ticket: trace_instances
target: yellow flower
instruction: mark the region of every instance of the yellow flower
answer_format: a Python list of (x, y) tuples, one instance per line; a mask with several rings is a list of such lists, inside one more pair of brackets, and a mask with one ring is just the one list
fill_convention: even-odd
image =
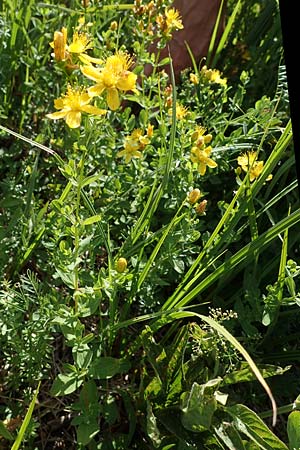
[(190, 75), (190, 81), (194, 84), (196, 85), (199, 84), (199, 78), (196, 74), (192, 73)]
[(222, 78), (221, 75), (220, 71), (216, 69), (208, 69), (207, 66), (203, 66), (201, 70), (201, 73), (209, 82), (214, 83), (215, 83), (226, 86), (227, 84), (227, 80), (226, 78)]
[(205, 135), (206, 129), (202, 126), (198, 125), (193, 133), (192, 132), (191, 138), (194, 143), (196, 140), (196, 144), (198, 147), (202, 147), (205, 143), (206, 144), (210, 143), (212, 139), (212, 135), (210, 134)]
[[(249, 172), (249, 176), (250, 182), (254, 181), (257, 177), (258, 178), (261, 173), (263, 169), (264, 163), (263, 161), (257, 161), (257, 152), (255, 151), (250, 151), (237, 158), (238, 164), (241, 166), (243, 171), (248, 172)], [(266, 180), (268, 181), (273, 178), (271, 173), (267, 178)]]
[(101, 64), (102, 60), (98, 58), (94, 58), (90, 56), (86, 53), (87, 50), (93, 48), (93, 46), (91, 42), (91, 40), (86, 33), (82, 33), (77, 31), (74, 32), (72, 43), (69, 45), (68, 50), (69, 52), (77, 55), (80, 60), (85, 64), (89, 64), (92, 62), (97, 64)]
[(82, 112), (95, 115), (104, 115), (107, 111), (88, 104), (92, 100), (88, 93), (80, 89), (74, 89), (69, 85), (67, 89), (67, 93), (63, 96), (59, 98), (54, 101), (54, 105), (56, 109), (61, 110), (56, 112), (45, 115), (47, 117), (54, 120), (64, 118), (67, 124), (71, 128), (79, 128), (81, 121), (81, 116)]
[(102, 60), (90, 56), (85, 52), (92, 47), (92, 43), (87, 34), (76, 31), (75, 32), (72, 39), (72, 42), (69, 46), (67, 43), (67, 30), (64, 26), (61, 31), (55, 31), (54, 36), (54, 40), (49, 44), (54, 50), (54, 56), (57, 61), (63, 61), (68, 60), (72, 63), (71, 54), (75, 54), (82, 62), (86, 64), (95, 63), (102, 64)]
[(173, 31), (175, 29), (182, 29), (184, 28), (179, 12), (175, 8), (171, 8), (167, 10), (165, 10), (167, 32)]
[(150, 139), (145, 135), (143, 135), (142, 130), (138, 129), (134, 129), (131, 135), (125, 137), (124, 149), (118, 152), (116, 156), (120, 157), (124, 156), (126, 164), (130, 162), (132, 158), (140, 158), (142, 155), (141, 151), (150, 143)]
[(137, 75), (136, 75), (128, 70), (132, 64), (132, 59), (128, 54), (121, 52), (117, 52), (116, 54), (109, 57), (108, 58), (104, 67), (100, 69), (95, 68), (90, 66), (86, 66), (81, 68), (83, 74), (87, 77), (96, 82), (96, 84), (88, 89), (89, 96), (95, 96), (100, 95), (106, 90), (106, 94), (107, 104), (111, 110), (117, 110), (121, 104), (118, 90), (119, 91), (136, 91), (136, 85)]
[(182, 120), (188, 113), (188, 108), (187, 108), (183, 106), (178, 103), (176, 105), (176, 119), (178, 120)]
[(190, 157), (192, 161), (192, 162), (197, 164), (197, 169), (200, 174), (201, 175), (205, 175), (207, 166), (208, 167), (213, 168), (217, 167), (217, 163), (214, 161), (209, 157), (211, 153), (212, 149), (212, 147), (210, 146), (203, 149), (203, 150), (196, 146), (194, 146), (191, 151), (191, 155)]
[[(176, 103), (176, 118), (177, 120), (181, 120), (189, 113), (188, 108), (183, 106), (178, 103)], [(172, 115), (172, 109), (171, 107), (168, 111), (168, 113), (171, 117)]]

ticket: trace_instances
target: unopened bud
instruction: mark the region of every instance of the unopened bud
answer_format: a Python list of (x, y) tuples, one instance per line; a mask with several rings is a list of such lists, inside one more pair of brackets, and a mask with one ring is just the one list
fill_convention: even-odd
[(118, 29), (118, 25), (117, 21), (112, 21), (110, 25), (110, 30), (115, 31)]
[(197, 188), (196, 188), (189, 192), (188, 196), (188, 200), (191, 204), (195, 204), (199, 199), (201, 196), (201, 191)]
[(147, 136), (148, 138), (152, 138), (153, 134), (153, 131), (154, 125), (151, 125), (149, 122), (147, 129)]
[(204, 200), (199, 203), (199, 204), (196, 208), (196, 210), (197, 214), (201, 215), (205, 214), (207, 204), (207, 200)]
[(210, 134), (208, 134), (204, 136), (204, 140), (205, 144), (206, 144), (210, 143), (212, 139), (212, 135)]
[(119, 258), (116, 263), (115, 268), (118, 273), (124, 273), (127, 268), (127, 261), (126, 259), (122, 257), (123, 258)]
[(55, 31), (54, 36), (54, 54), (55, 58), (57, 61), (61, 61), (65, 60), (66, 56), (65, 49), (66, 51), (66, 46), (65, 37), (64, 33), (60, 31)]

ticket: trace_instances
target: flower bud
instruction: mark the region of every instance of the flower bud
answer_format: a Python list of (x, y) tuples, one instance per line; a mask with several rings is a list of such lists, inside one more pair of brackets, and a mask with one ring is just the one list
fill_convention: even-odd
[(116, 262), (115, 268), (118, 273), (124, 273), (127, 268), (127, 260), (125, 258), (121, 257)]
[(110, 30), (115, 31), (118, 29), (118, 25), (117, 21), (112, 21), (110, 25)]
[(191, 204), (195, 204), (199, 199), (201, 197), (201, 193), (199, 189), (197, 188), (196, 188), (189, 192), (188, 196), (188, 200)]
[(212, 139), (212, 135), (210, 134), (208, 134), (204, 136), (204, 143), (206, 144), (210, 143)]
[(54, 52), (55, 59), (58, 61), (62, 61), (66, 59), (66, 44), (67, 32), (66, 28), (62, 28), (62, 30), (60, 31), (55, 31), (54, 36), (54, 40), (53, 44)]
[(149, 123), (147, 129), (147, 136), (148, 138), (152, 138), (153, 135), (153, 131), (154, 125), (153, 125)]
[(196, 210), (197, 214), (202, 215), (206, 214), (205, 213), (206, 208), (207, 204), (207, 200), (204, 200), (199, 203), (199, 204), (196, 208)]

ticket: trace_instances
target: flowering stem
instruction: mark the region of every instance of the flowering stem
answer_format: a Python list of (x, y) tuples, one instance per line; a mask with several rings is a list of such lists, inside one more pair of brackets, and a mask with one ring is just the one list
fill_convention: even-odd
[(79, 172), (77, 177), (76, 198), (76, 202), (75, 215), (76, 221), (74, 225), (74, 304), (75, 312), (77, 312), (78, 304), (77, 300), (79, 287), (79, 270), (78, 263), (79, 251), (79, 247), (81, 227), (80, 209), (81, 189), (81, 183), (83, 179), (84, 166), (84, 162), (86, 155), (86, 147), (83, 150), (82, 156), (78, 165)]

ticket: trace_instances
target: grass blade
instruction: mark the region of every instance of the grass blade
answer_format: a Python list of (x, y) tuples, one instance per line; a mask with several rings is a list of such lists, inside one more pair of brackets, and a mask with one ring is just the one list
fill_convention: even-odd
[(34, 408), (38, 394), (41, 382), (39, 382), (36, 390), (27, 412), (24, 419), (16, 439), (11, 449), (12, 450), (18, 450), (21, 444), (25, 434), (27, 428), (31, 419), (31, 418)]

